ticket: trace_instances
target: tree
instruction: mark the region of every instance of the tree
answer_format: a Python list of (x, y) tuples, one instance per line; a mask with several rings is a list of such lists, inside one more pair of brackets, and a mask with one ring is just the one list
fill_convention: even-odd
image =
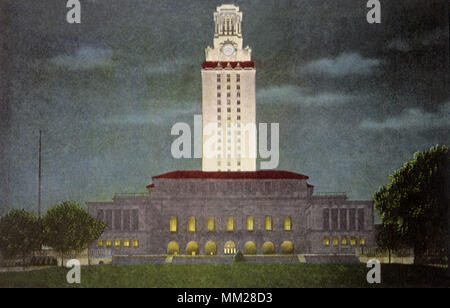
[(26, 264), (25, 260), (27, 256), (36, 251), (39, 250), (42, 244), (42, 229), (40, 221), (32, 214), (24, 210), (13, 210), (0, 219), (0, 250), (3, 256), (6, 258), (22, 257), (24, 268)]
[(53, 207), (48, 210), (43, 220), (45, 235), (45, 244), (51, 247), (61, 255), (62, 261), (61, 265), (63, 265), (63, 259), (64, 255), (70, 252), (74, 252), (78, 253), (87, 248), (100, 237), (106, 227), (105, 223), (90, 216), (87, 211), (77, 204), (70, 202), (66, 202)]
[(425, 152), (416, 153), (413, 160), (406, 163), (390, 177), (391, 183), (382, 187), (374, 196), (375, 206), (381, 215), (382, 223), (382, 228), (378, 236), (378, 242), (384, 248), (393, 249), (403, 244), (414, 249), (414, 263), (419, 264), (426, 263), (429, 256), (437, 257), (443, 260), (447, 248), (448, 238), (447, 229), (448, 225), (447, 214), (447, 194), (449, 186), (449, 165), (450, 158), (447, 146), (436, 146)]

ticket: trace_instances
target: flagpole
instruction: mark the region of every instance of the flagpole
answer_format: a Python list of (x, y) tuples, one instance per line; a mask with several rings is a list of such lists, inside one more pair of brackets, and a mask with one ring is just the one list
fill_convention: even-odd
[(40, 129), (39, 134), (39, 151), (38, 176), (38, 217), (40, 220), (41, 216), (41, 146), (42, 132)]

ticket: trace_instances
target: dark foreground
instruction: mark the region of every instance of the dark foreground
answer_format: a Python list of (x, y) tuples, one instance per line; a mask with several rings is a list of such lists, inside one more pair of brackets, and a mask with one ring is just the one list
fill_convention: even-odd
[(109, 265), (81, 267), (81, 284), (71, 285), (66, 282), (67, 268), (52, 268), (29, 272), (7, 273), (0, 273), (0, 287), (157, 287), (180, 288), (206, 288), (210, 287), (219, 288), (276, 288), (285, 287), (289, 288), (312, 287), (450, 287), (450, 279), (445, 277), (446, 269), (434, 267), (392, 264), (381, 264), (381, 284), (369, 284), (366, 280), (368, 269), (365, 265), (307, 264), (243, 264), (226, 265), (212, 264), (178, 265), (161, 265), (115, 266)]

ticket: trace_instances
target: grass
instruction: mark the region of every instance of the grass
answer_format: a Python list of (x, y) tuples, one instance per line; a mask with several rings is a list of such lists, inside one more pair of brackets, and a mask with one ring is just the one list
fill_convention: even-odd
[(165, 265), (114, 266), (109, 265), (82, 267), (81, 272), (81, 285), (71, 285), (66, 282), (67, 268), (53, 268), (28, 272), (0, 273), (0, 287), (157, 287), (180, 288), (206, 288), (213, 287), (240, 288), (317, 287), (450, 287), (450, 280), (444, 276), (446, 269), (433, 267), (393, 264), (389, 265), (383, 264), (381, 268), (381, 284), (377, 285), (366, 283), (366, 275), (369, 269), (364, 265), (356, 265), (272, 264), (225, 264)]

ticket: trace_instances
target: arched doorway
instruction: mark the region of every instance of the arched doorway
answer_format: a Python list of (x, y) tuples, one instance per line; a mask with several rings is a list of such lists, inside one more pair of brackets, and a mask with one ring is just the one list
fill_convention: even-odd
[(257, 253), (257, 248), (256, 244), (252, 241), (250, 241), (245, 244), (245, 254), (250, 255), (256, 255)]
[(265, 242), (263, 246), (263, 253), (264, 255), (268, 255), (275, 254), (275, 247), (273, 243), (271, 242)]
[(168, 244), (168, 255), (179, 255), (180, 253), (180, 247), (178, 243), (174, 241), (173, 241)]
[(281, 246), (282, 255), (283, 254), (294, 254), (294, 244), (290, 241), (284, 241)]
[(235, 254), (236, 252), (236, 247), (234, 242), (233, 241), (229, 241), (225, 243), (224, 250), (224, 254)]
[(216, 243), (212, 241), (208, 241), (205, 246), (205, 255), (217, 255), (217, 247)]
[(199, 246), (197, 242), (193, 241), (192, 241), (188, 243), (186, 249), (186, 255), (199, 255)]

